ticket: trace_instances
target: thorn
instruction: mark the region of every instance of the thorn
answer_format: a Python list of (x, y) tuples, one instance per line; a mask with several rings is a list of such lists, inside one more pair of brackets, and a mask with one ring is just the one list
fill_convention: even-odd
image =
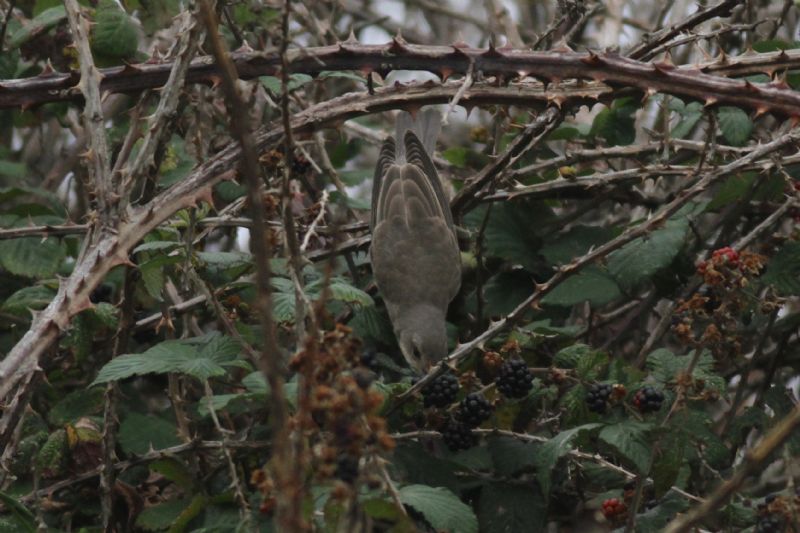
[(720, 49), (720, 51), (717, 57), (717, 63), (720, 64), (727, 64), (728, 60), (727, 55), (723, 49)]
[(761, 93), (760, 89), (747, 80), (745, 80), (745, 89), (750, 92)]
[(242, 44), (239, 48), (234, 51), (234, 53), (249, 53), (254, 51), (254, 49), (248, 44), (247, 40), (243, 40)]
[(504, 57), (504, 54), (498, 51), (495, 46), (493, 41), (490, 40), (488, 49), (480, 55), (483, 57), (491, 58), (500, 57)]
[(766, 114), (769, 110), (769, 108), (765, 106), (757, 106), (755, 114), (755, 118), (757, 118), (764, 114)]
[(667, 65), (668, 65), (674, 68), (676, 66), (675, 65), (672, 59), (671, 52), (668, 50), (665, 54), (663, 61), (660, 63)]
[(348, 37), (344, 42), (344, 44), (353, 45), (358, 44), (358, 41), (355, 35), (353, 27), (352, 29), (351, 27), (350, 32)]
[(707, 97), (704, 102), (704, 107), (710, 107), (715, 105), (718, 101), (719, 100), (715, 97), (711, 96), (712, 97)]
[(653, 63), (653, 66), (656, 71), (661, 74), (666, 74), (676, 68), (674, 64), (670, 63), (660, 62), (658, 63)]
[(580, 59), (582, 63), (592, 66), (597, 66), (605, 64), (605, 60), (598, 55), (592, 51), (587, 52), (589, 55)]
[(399, 55), (408, 54), (410, 51), (408, 47), (408, 43), (403, 39), (398, 29), (398, 35), (394, 37), (388, 47), (388, 52), (395, 55)]

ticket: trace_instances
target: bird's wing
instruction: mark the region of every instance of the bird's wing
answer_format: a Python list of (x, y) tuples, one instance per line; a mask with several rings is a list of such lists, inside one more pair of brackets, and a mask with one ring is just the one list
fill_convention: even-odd
[(441, 215), (451, 230), (455, 235), (454, 225), (448, 199), (445, 193), (435, 168), (426, 149), (415, 133), (408, 129), (404, 136), (405, 152), (406, 162), (419, 168), (427, 179), (428, 185), (437, 201)]
[(392, 137), (388, 137), (384, 142), (380, 151), (373, 179), (372, 200), (372, 207), (370, 221), (370, 229), (374, 230), (376, 226), (377, 222), (376, 218), (377, 214), (376, 208), (383, 184), (385, 176), (388, 170), (395, 162), (395, 142)]

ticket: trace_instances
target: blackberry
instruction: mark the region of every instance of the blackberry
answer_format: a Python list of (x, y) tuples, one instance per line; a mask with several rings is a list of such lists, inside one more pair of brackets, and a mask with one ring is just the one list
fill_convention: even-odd
[(607, 405), (607, 403), (612, 391), (612, 386), (609, 384), (594, 384), (589, 387), (585, 400), (590, 411), (601, 414), (605, 413)]
[(438, 407), (443, 408), (448, 406), (454, 402), (459, 389), (459, 385), (458, 378), (452, 373), (448, 372), (438, 377), (431, 383), (422, 390), (425, 407)]
[(782, 516), (778, 514), (773, 513), (759, 518), (753, 530), (753, 533), (780, 533), (784, 531), (784, 522)]
[(511, 398), (521, 398), (527, 395), (532, 388), (533, 376), (526, 364), (523, 360), (515, 359), (504, 362), (500, 369), (496, 382), (497, 390), (504, 396)]
[(660, 391), (651, 386), (645, 386), (636, 392), (633, 399), (634, 404), (640, 412), (645, 413), (659, 411), (664, 400), (664, 394)]
[(337, 459), (335, 474), (335, 477), (351, 485), (358, 477), (359, 471), (359, 458), (348, 454), (341, 454)]
[(359, 364), (373, 371), (377, 371), (379, 366), (378, 364), (376, 351), (371, 349), (365, 349), (362, 353), (360, 357)]
[(492, 410), (492, 406), (481, 393), (470, 393), (460, 403), (458, 408), (455, 413), (456, 419), (460, 422), (471, 428), (477, 427), (491, 416)]
[(478, 440), (476, 435), (473, 434), (471, 430), (466, 424), (453, 420), (449, 420), (442, 431), (442, 437), (445, 444), (449, 450), (453, 451), (466, 450), (476, 445)]

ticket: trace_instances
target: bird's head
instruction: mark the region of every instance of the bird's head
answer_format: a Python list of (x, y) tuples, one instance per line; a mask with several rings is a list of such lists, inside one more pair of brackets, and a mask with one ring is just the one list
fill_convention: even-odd
[(445, 322), (445, 317), (441, 310), (429, 305), (417, 305), (404, 310), (396, 317), (395, 330), (402, 353), (412, 368), (422, 372), (427, 372), (431, 366), (437, 363), (447, 355), (447, 338)]

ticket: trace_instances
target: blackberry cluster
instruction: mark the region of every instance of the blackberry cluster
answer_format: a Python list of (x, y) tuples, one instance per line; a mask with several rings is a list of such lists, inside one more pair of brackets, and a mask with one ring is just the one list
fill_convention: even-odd
[(753, 533), (782, 533), (784, 530), (784, 524), (783, 517), (779, 514), (772, 513), (759, 518), (753, 530)]
[(504, 396), (510, 398), (520, 398), (525, 397), (532, 388), (533, 376), (526, 364), (523, 360), (517, 359), (512, 359), (502, 364), (496, 382), (496, 386), (499, 392)]
[(458, 421), (471, 428), (477, 427), (491, 416), (492, 411), (492, 407), (488, 400), (480, 393), (470, 393), (460, 403), (454, 415)]
[(431, 383), (422, 390), (424, 407), (436, 407), (443, 408), (448, 406), (454, 402), (459, 390), (459, 382), (457, 377), (452, 373), (448, 372), (438, 377)]
[(589, 387), (585, 400), (590, 411), (601, 414), (605, 413), (608, 401), (612, 391), (612, 386), (609, 384), (594, 384)]
[(633, 403), (641, 413), (656, 412), (660, 409), (664, 400), (664, 394), (660, 391), (651, 386), (645, 386), (636, 392), (633, 399)]
[(476, 435), (473, 434), (470, 427), (463, 423), (450, 419), (442, 431), (442, 437), (445, 444), (449, 450), (453, 451), (466, 450), (476, 445), (478, 440)]

